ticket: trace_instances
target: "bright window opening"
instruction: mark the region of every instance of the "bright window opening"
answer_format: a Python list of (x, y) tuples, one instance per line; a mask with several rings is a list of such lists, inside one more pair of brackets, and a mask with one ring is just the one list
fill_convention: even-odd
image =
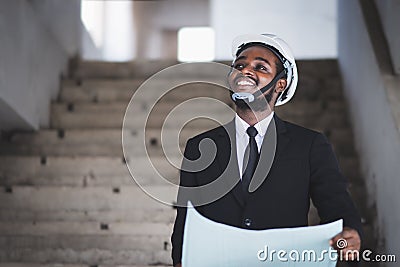
[(85, 0), (81, 2), (81, 17), (82, 21), (93, 40), (97, 48), (103, 47), (103, 35), (104, 11), (105, 13), (104, 4), (106, 4), (102, 1), (91, 1)]
[(178, 60), (182, 62), (196, 62), (213, 61), (215, 57), (215, 39), (214, 30), (209, 27), (183, 27), (178, 32)]

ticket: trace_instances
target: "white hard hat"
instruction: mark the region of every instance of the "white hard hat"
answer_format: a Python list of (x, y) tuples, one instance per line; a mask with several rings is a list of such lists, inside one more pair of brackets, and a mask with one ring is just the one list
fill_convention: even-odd
[(287, 78), (287, 85), (284, 92), (280, 95), (275, 105), (278, 106), (282, 105), (288, 102), (293, 96), (296, 90), (297, 85), (298, 81), (298, 73), (296, 63), (293, 55), (288, 45), (285, 41), (273, 34), (245, 34), (247, 35), (242, 35), (235, 38), (232, 43), (232, 54), (235, 59), (237, 56), (237, 52), (245, 45), (251, 43), (260, 43), (264, 44), (269, 47), (276, 49), (276, 51), (270, 50), (275, 53), (279, 52), (278, 58), (282, 61), (284, 69), (286, 70)]

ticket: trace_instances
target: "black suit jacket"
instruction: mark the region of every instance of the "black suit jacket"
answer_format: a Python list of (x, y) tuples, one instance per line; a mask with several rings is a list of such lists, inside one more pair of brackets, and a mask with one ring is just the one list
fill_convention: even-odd
[[(203, 170), (192, 172), (181, 170), (180, 185), (188, 187), (195, 187), (207, 184), (222, 177), (228, 181), (232, 181), (233, 189), (215, 201), (196, 208), (201, 214), (217, 222), (242, 228), (253, 229), (264, 229), (308, 226), (308, 214), (311, 198), (318, 211), (322, 223), (327, 223), (340, 219), (344, 219), (344, 225), (356, 229), (361, 234), (361, 220), (347, 190), (347, 182), (339, 169), (337, 160), (328, 141), (323, 134), (281, 120), (275, 115), (268, 129), (262, 145), (259, 165), (266, 164), (271, 153), (266, 153), (263, 157), (263, 151), (272, 149), (269, 140), (273, 132), (271, 126), (275, 121), (277, 142), (275, 155), (269, 172), (264, 173), (265, 179), (256, 191), (247, 195), (243, 193), (241, 185), (236, 154), (235, 125), (234, 120), (227, 124), (204, 133), (188, 140), (185, 151), (185, 158), (192, 160), (198, 159), (201, 154), (199, 148), (200, 141), (210, 139), (216, 144), (217, 150), (215, 159), (208, 167)], [(174, 265), (181, 261), (183, 233), (186, 214), (186, 208), (178, 207), (172, 238), (172, 256)], [(204, 201), (211, 192), (187, 192), (179, 189), (178, 198), (178, 205), (185, 204), (189, 200), (196, 203)], [(183, 167), (186, 165), (184, 160)]]

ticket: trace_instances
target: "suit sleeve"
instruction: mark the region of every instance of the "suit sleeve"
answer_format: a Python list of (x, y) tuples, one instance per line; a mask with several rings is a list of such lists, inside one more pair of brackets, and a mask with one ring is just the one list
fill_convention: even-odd
[[(179, 189), (177, 199), (177, 213), (171, 238), (172, 246), (172, 258), (174, 266), (181, 262), (182, 252), (183, 235), (185, 223), (186, 214), (187, 210), (186, 205), (187, 201), (190, 200), (190, 196), (184, 194), (183, 190)], [(194, 160), (198, 158), (198, 148), (193, 140), (189, 139), (186, 145), (184, 154), (184, 158), (182, 162), (182, 167), (180, 173), (180, 186), (189, 187), (194, 187), (196, 179), (195, 178), (196, 174), (192, 172), (184, 171), (186, 164), (186, 160)]]
[(331, 145), (323, 134), (316, 134), (312, 143), (310, 154), (310, 174), (311, 178), (310, 183), (310, 192), (312, 200), (317, 209), (322, 223), (331, 222), (342, 218), (344, 222), (344, 226), (350, 227), (358, 231), (361, 238), (363, 235), (360, 215), (358, 213), (347, 189), (348, 184), (346, 179), (340, 171), (337, 160), (334, 154)]

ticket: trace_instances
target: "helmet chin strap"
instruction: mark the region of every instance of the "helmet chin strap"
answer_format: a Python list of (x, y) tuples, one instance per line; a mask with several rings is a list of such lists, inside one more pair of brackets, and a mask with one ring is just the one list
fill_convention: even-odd
[(278, 80), (286, 76), (286, 72), (287, 71), (283, 70), (277, 75), (276, 75), (272, 81), (262, 88), (258, 90), (253, 94), (244, 92), (237, 92), (232, 94), (231, 97), (234, 100), (232, 101), (242, 100), (250, 103), (254, 101), (256, 98), (263, 94), (273, 86), (275, 85)]

